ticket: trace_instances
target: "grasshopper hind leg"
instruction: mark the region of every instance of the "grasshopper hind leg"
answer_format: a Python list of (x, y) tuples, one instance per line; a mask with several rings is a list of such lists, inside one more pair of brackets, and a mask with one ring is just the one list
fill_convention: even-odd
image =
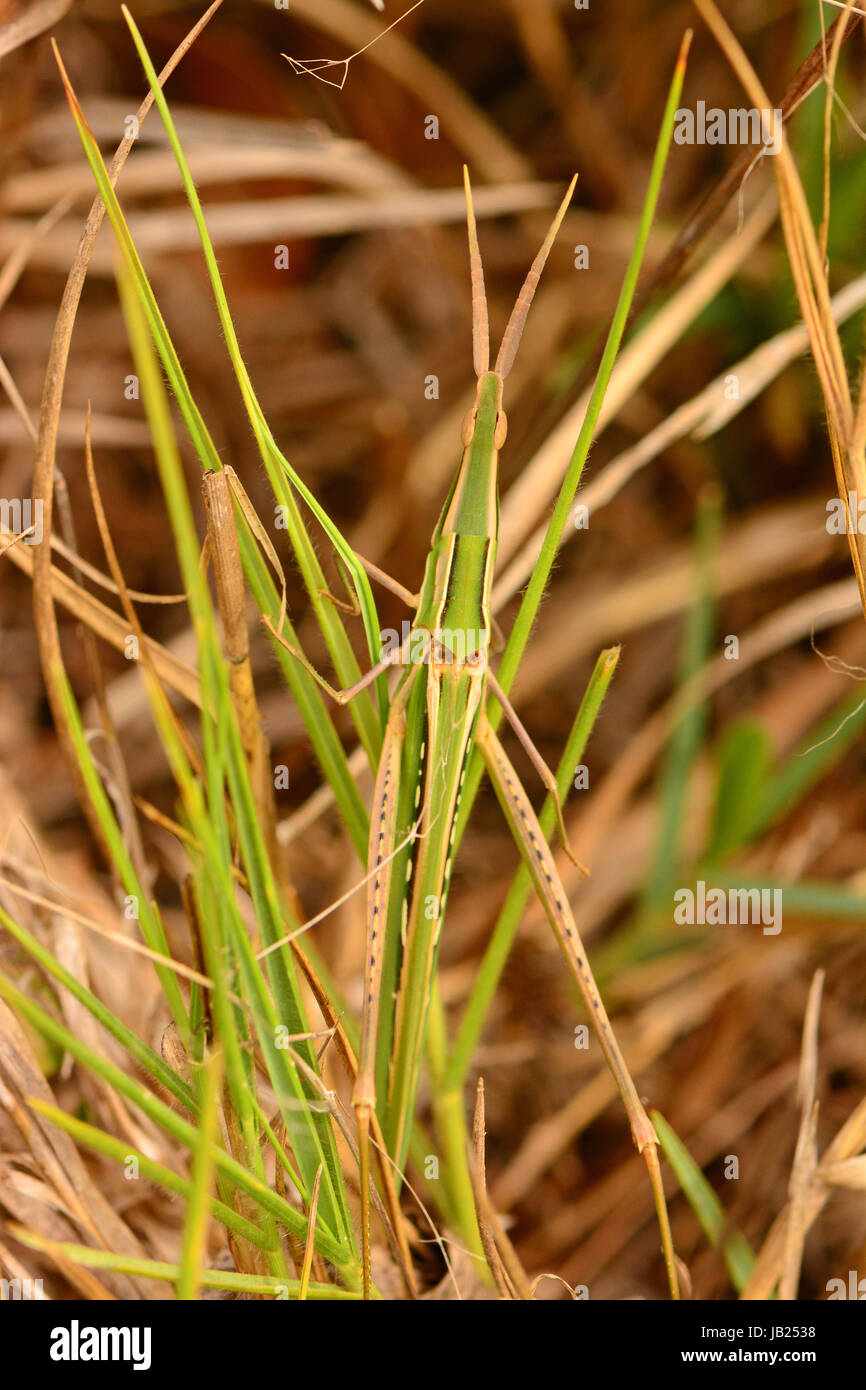
[(672, 1238), (657, 1150), (658, 1138), (639, 1096), (618, 1043), (597, 986), (554, 859), (530, 802), (497, 736), (486, 719), (481, 717), (475, 741), (483, 757), (495, 792), (531, 875), (538, 895), (583, 997), (608, 1065), (624, 1103), (635, 1144), (646, 1164), (653, 1194), (671, 1295), (678, 1299), (679, 1288)]

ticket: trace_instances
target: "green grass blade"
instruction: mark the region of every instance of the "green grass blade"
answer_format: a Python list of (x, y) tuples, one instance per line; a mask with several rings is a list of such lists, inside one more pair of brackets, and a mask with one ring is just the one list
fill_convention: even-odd
[(208, 1059), (205, 1069), (205, 1084), (199, 1122), (198, 1140), (193, 1158), (193, 1175), (190, 1187), (183, 1233), (180, 1267), (176, 1290), (178, 1300), (190, 1301), (197, 1298), (201, 1283), (201, 1268), (206, 1249), (207, 1235), (212, 1202), (210, 1191), (214, 1171), (213, 1152), (218, 1131), (218, 1103), (223, 1071), (220, 1053), (214, 1053)]
[(721, 1249), (730, 1277), (738, 1293), (747, 1285), (755, 1260), (754, 1253), (743, 1235), (730, 1227), (719, 1199), (685, 1146), (665, 1119), (654, 1109), (650, 1115), (663, 1150), (691, 1207), (713, 1247)]
[[(660, 822), (654, 860), (644, 890), (642, 908), (648, 920), (669, 910), (677, 878), (682, 824), (687, 802), (690, 770), (702, 744), (706, 726), (706, 702), (705, 698), (691, 704), (676, 719), (662, 765), (659, 781)], [(718, 538), (720, 515), (715, 499), (700, 503), (697, 522), (695, 547), (696, 565), (695, 593), (688, 612), (681, 649), (677, 684), (681, 690), (702, 669), (708, 658), (712, 641), (715, 609), (712, 574)]]
[[(76, 1143), (124, 1166), (131, 1157), (136, 1160), (139, 1174), (147, 1180), (188, 1201), (192, 1191), (192, 1182), (131, 1146), (127, 1139), (121, 1140), (69, 1114), (58, 1107), (32, 1098), (29, 1102), (30, 1107), (70, 1136)], [(272, 1247), (265, 1232), (213, 1196), (210, 1200), (210, 1209), (214, 1217), (235, 1234), (259, 1248), (267, 1251)]]
[[(297, 1101), (313, 1102), (318, 1098), (303, 1083), (289, 1062), (289, 1054), (276, 1045), (276, 1028), (281, 1025), (292, 1035), (309, 1031), (288, 946), (267, 956), (267, 970), (277, 1010), (271, 1008), (263, 987), (264, 977), (244, 934), (236, 938), (246, 982), (264, 1008), (259, 1014), (259, 1034), (269, 1074), (283, 1102), (283, 1114), (302, 1175), (309, 1191), (321, 1162), (324, 1169), (318, 1207), (330, 1226), (349, 1242), (355, 1237), (329, 1118), (307, 1112), (312, 1122), (301, 1128), (298, 1122)], [(229, 779), (243, 859), (264, 944), (270, 946), (286, 935), (283, 916), (259, 824), (246, 766), (236, 729), (230, 719), (226, 729), (229, 745)], [(295, 1044), (311, 1069), (317, 1070), (316, 1054), (311, 1043)]]
[[(624, 334), (657, 205), (685, 73), (685, 64), (691, 35), (689, 31), (683, 44), (674, 72), (657, 142), (646, 195), (633, 248), (626, 271), (590, 399), (542, 547), (525, 592), (497, 674), (499, 683), (507, 695), (518, 671), (556, 556), (591, 444), (609, 382)], [(483, 775), (483, 761), (476, 751), (468, 770), (457, 828), (457, 844), (462, 837)], [(502, 719), (501, 708), (493, 699), (487, 709), (491, 724), (497, 729)]]
[[(124, 5), (123, 11), (176, 159), (192, 214), (197, 228), (225, 340), (247, 412), (274, 490), (279, 500), (286, 506), (291, 539), (321, 629), (331, 653), (341, 683), (351, 685), (361, 674), (333, 604), (323, 597), (324, 578), (311, 542), (283, 486), (281, 474), (287, 476), (327, 534), (351, 577), (360, 604), (371, 664), (379, 660), (380, 632), (370, 581), (344, 537), (280, 451), (262, 411), (243, 360), (201, 203), (158, 77), (134, 20)], [(377, 758), (388, 705), (387, 687), (383, 676), (376, 682), (379, 702), (379, 724), (366, 695), (351, 703), (358, 731), (373, 761)]]
[[(196, 1127), (180, 1116), (139, 1081), (93, 1050), (15, 985), (0, 972), (0, 996), (35, 1028), (132, 1103), (174, 1140), (192, 1152), (199, 1136)], [(267, 1185), (221, 1149), (215, 1149), (214, 1158), (217, 1169), (259, 1207), (297, 1235), (306, 1238), (307, 1219)], [(316, 1247), (325, 1258), (333, 1262), (351, 1288), (360, 1286), (360, 1271), (356, 1259), (346, 1259), (346, 1250), (317, 1223), (315, 1235)]]
[[(308, 1031), (290, 962), (281, 954), (269, 958), (269, 975), (278, 992), (276, 1015), (266, 995), (264, 976), (252, 957), (246, 929), (235, 908), (232, 875), (232, 835), (224, 814), (225, 788), (230, 787), (257, 916), (269, 943), (284, 935), (282, 911), (257, 818), (210, 599), (198, 559), (198, 543), (181, 463), (174, 440), (165, 392), (156, 367), (140, 304), (127, 276), (119, 277), (124, 306), (151, 413), (157, 459), (198, 641), (203, 710), (202, 733), (208, 781), (208, 806), (192, 773), (161, 693), (149, 686), (154, 715), (184, 802), (189, 822), (203, 847), (209, 881), (222, 885), (220, 911), (232, 952), (241, 956), (259, 1035), (284, 1107), (284, 1116), (306, 1183), (311, 1183), (321, 1160), (328, 1175), (319, 1209), (323, 1223), (349, 1241), (352, 1229), (330, 1121), (304, 1106), (305, 1088), (285, 1053), (273, 1058), (274, 1029), (281, 1022), (294, 1034)], [(229, 1081), (252, 1161), (259, 1162), (257, 1126), (227, 1033), (223, 1035)], [(232, 1029), (232, 1010), (223, 1012), (224, 1027)], [(208, 713), (215, 714), (219, 728), (215, 734)], [(315, 1067), (312, 1050), (306, 1059)], [(213, 969), (220, 968), (212, 952)]]
[(739, 719), (727, 727), (714, 748), (716, 787), (712, 824), (705, 856), (708, 862), (718, 862), (745, 844), (748, 840), (755, 809), (765, 798), (773, 761), (773, 748), (768, 729), (762, 721), (754, 719)]
[(0, 908), (0, 923), (46, 972), (53, 976), (125, 1049), (138, 1063), (186, 1109), (194, 1113), (197, 1109), (197, 1103), (191, 1090), (162, 1059), (159, 1055), (145, 1044), (95, 995), (83, 985), (28, 931)]
[(61, 61), (58, 56), (61, 76), (74, 121), (124, 260), (128, 268), (172, 388), (202, 466), (221, 467), (219, 456), (193, 398), (180, 362), (139, 256), (100, 152)]
[[(17, 1225), (14, 1229), (14, 1237), (30, 1248), (50, 1254), (56, 1253), (85, 1267), (109, 1270), (138, 1278), (149, 1278), (169, 1283), (177, 1283), (181, 1269), (177, 1265), (103, 1251), (70, 1243), (55, 1242)], [(203, 1288), (222, 1289), (255, 1295), (272, 1294), (277, 1300), (297, 1296), (300, 1283), (296, 1280), (218, 1270), (201, 1270), (201, 1284)], [(359, 1301), (363, 1296), (358, 1292), (343, 1290), (336, 1286), (311, 1283), (307, 1289), (306, 1298), (312, 1301)]]
[[(203, 468), (219, 468), (219, 459), (193, 399), (116, 198), (86, 130), (79, 129), (92, 167), (103, 170), (96, 182), (104, 198), (124, 256), (117, 273), (118, 289), (163, 489), (187, 593), (206, 598), (198, 561), (199, 543), (177, 446), (167, 392), (153, 352), (155, 344)], [(366, 816), (343, 749), (319, 689), (307, 671), (276, 643), (275, 650), (291, 687), (320, 764), (335, 793), (336, 800), (363, 861), (366, 854), (367, 827)], [(277, 620), (281, 601), (256, 543), (244, 522), (238, 532), (246, 577), (260, 610)], [(286, 638), (299, 646), (296, 635), (287, 623)]]
[[(92, 755), (78, 708), (64, 668), (59, 664), (53, 675), (60, 693), (77, 762), (125, 893), (138, 901), (138, 923), (145, 941), (150, 949), (166, 957), (171, 955), (162, 924), (154, 905), (150, 903), (139, 879)], [(153, 963), (183, 1041), (187, 1041), (189, 1033), (188, 1016), (176, 975), (169, 967)]]
[(843, 921), (866, 921), (866, 898), (835, 883), (818, 880), (802, 879), (792, 882), (749, 873), (748, 879), (734, 871), (721, 872), (709, 867), (704, 875), (708, 890), (713, 887), (722, 887), (726, 892), (732, 889), (772, 893), (780, 892), (786, 916)]
[[(274, 654), (292, 694), (305, 727), (310, 737), (319, 766), (333, 791), (338, 812), (356, 850), (360, 863), (366, 864), (369, 823), (366, 809), (348, 765), (346, 755), (319, 688), (304, 667), (278, 642), (268, 634)], [(279, 621), (280, 597), (258, 547), (243, 525), (238, 533), (246, 577), (260, 612), (271, 617), (275, 624)], [(286, 617), (280, 634), (296, 649), (300, 648), (299, 637)]]

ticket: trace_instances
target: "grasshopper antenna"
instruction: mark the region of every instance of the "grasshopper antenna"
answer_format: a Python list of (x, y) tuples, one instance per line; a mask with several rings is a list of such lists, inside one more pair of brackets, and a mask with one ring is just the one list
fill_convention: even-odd
[(564, 198), (553, 220), (543, 244), (535, 258), (517, 298), (501, 343), (494, 370), (503, 380), (508, 376), (514, 361), (531, 304), (545, 264), (573, 195), (577, 180), (576, 173), (570, 183)]
[(468, 168), (464, 165), (464, 182), (467, 210), (467, 223), (469, 246), (472, 295), (473, 343), (473, 360), (476, 377), (480, 378), (489, 371), (490, 350), (488, 309), (481, 256), (478, 242), (477, 227)]

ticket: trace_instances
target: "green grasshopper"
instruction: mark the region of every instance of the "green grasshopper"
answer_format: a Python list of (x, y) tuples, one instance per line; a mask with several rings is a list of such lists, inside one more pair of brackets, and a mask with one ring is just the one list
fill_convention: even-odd
[[(370, 823), (364, 999), (357, 1076), (352, 1099), (357, 1123), (365, 1296), (370, 1294), (371, 1119), (377, 1107), (377, 1037), (385, 946), (401, 849), (408, 819), (413, 847), (407, 858), (407, 884), (402, 896), (402, 955), (388, 1100), (387, 1143), (398, 1170), (405, 1161), (421, 1064), (440, 933), (450, 878), (461, 790), (470, 753), (477, 747), (545, 910), (584, 999), (606, 1059), (626, 1107), (634, 1141), (648, 1164), (672, 1292), (676, 1293), (676, 1276), (653, 1127), (632, 1082), (596, 984), (556, 864), (523, 786), (485, 712), (488, 693), (497, 699), (555, 801), (560, 834), (569, 849), (555, 782), (488, 666), (492, 624), (490, 601), (499, 527), (498, 454), (506, 436), (503, 390), (541, 273), (573, 194), (573, 179), (517, 298), (493, 370), (489, 366), (488, 309), (468, 171), (464, 170), (470, 259), (476, 397), (462, 427), (462, 459), (434, 532), (409, 637), (347, 691), (334, 691), (297, 651), (291, 649), (335, 700), (344, 705), (393, 663), (404, 665), (391, 700), (375, 782)], [(411, 600), (405, 590), (369, 565), (369, 572)]]

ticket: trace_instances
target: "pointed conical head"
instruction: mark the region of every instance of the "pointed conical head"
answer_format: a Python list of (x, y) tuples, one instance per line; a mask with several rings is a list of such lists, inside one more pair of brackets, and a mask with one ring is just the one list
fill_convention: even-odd
[(488, 309), (472, 194), (468, 168), (464, 165), (464, 183), (466, 199), (472, 297), (473, 360), (476, 377), (481, 378), (489, 369), (489, 326)]

